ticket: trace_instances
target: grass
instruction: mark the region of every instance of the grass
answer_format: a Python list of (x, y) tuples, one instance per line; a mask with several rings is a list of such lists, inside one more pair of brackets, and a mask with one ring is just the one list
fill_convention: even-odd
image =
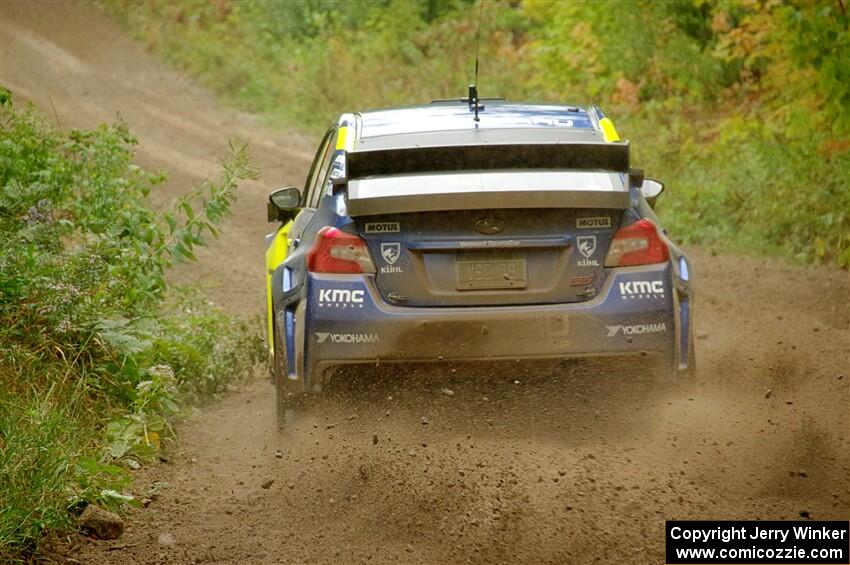
[(172, 422), (190, 406), (217, 395), (231, 381), (249, 373), (264, 356), (260, 337), (244, 321), (222, 313), (195, 289), (169, 287), (164, 276), (173, 263), (193, 260), (193, 249), (217, 234), (240, 180), (254, 176), (244, 148), (238, 146), (222, 163), (222, 175), (180, 198), (165, 213), (154, 212), (146, 198), (152, 186), (164, 180), (164, 175), (147, 173), (131, 162), (136, 142), (126, 124), (120, 122), (89, 130), (57, 131), (35, 109), (15, 107), (8, 92), (0, 88), (0, 375), (0, 562), (25, 561), (38, 554), (48, 532), (72, 529), (76, 515), (90, 502), (117, 510), (135, 502), (130, 484), (131, 472), (158, 454), (163, 442), (173, 438)]

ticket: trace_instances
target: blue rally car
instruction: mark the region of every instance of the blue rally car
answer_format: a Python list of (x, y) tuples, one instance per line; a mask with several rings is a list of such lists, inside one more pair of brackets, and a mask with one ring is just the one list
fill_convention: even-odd
[(268, 219), (281, 224), (267, 239), (268, 340), (279, 400), (322, 389), (330, 370), (357, 363), (632, 356), (669, 376), (693, 372), (692, 271), (684, 253), (668, 239), (651, 207), (664, 187), (630, 166), (629, 147), (598, 108), (488, 101), (474, 113), (468, 99), (342, 115), (323, 137), (304, 189), (284, 188), (269, 195)]

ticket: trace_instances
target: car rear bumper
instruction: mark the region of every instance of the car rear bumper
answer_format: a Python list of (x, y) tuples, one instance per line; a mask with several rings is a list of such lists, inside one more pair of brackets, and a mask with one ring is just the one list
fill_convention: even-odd
[(591, 300), (578, 303), (476, 307), (427, 308), (390, 305), (382, 299), (371, 276), (309, 274), (305, 299), (299, 307), (297, 317), (304, 321), (298, 339), (306, 390), (315, 388), (326, 368), (343, 364), (412, 361), (557, 358), (646, 354), (662, 357), (674, 367), (677, 362), (681, 311), (680, 301), (688, 299), (676, 286), (670, 264), (612, 269), (600, 293)]

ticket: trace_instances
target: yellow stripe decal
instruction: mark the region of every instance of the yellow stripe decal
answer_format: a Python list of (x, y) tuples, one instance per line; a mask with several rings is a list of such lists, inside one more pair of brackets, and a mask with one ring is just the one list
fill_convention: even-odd
[(336, 150), (346, 150), (346, 141), (348, 130), (348, 126), (344, 126), (339, 128), (337, 141), (336, 146)]
[(266, 264), (267, 272), (266, 276), (267, 308), (267, 346), (270, 354), (273, 354), (274, 344), (273, 325), (272, 308), (273, 310), (272, 297), (272, 276), (275, 270), (286, 258), (288, 248), (290, 244), (288, 234), (292, 226), (291, 220), (283, 226), (277, 231), (271, 244), (266, 251)]
[(600, 120), (599, 123), (603, 133), (604, 138), (606, 142), (616, 142), (621, 140), (615, 128), (613, 123), (610, 118), (605, 117)]

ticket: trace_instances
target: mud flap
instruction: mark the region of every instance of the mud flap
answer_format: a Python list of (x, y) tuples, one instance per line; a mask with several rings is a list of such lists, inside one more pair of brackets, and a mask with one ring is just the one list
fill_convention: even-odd
[(275, 371), (274, 380), (277, 412), (280, 419), (284, 410), (291, 404), (298, 401), (303, 392), (303, 380), (297, 373), (291, 374), (289, 370), (289, 354), (284, 339), (285, 332), (281, 330), (286, 324), (284, 312), (277, 311), (275, 322), (276, 327), (275, 336), (275, 356), (274, 367)]

